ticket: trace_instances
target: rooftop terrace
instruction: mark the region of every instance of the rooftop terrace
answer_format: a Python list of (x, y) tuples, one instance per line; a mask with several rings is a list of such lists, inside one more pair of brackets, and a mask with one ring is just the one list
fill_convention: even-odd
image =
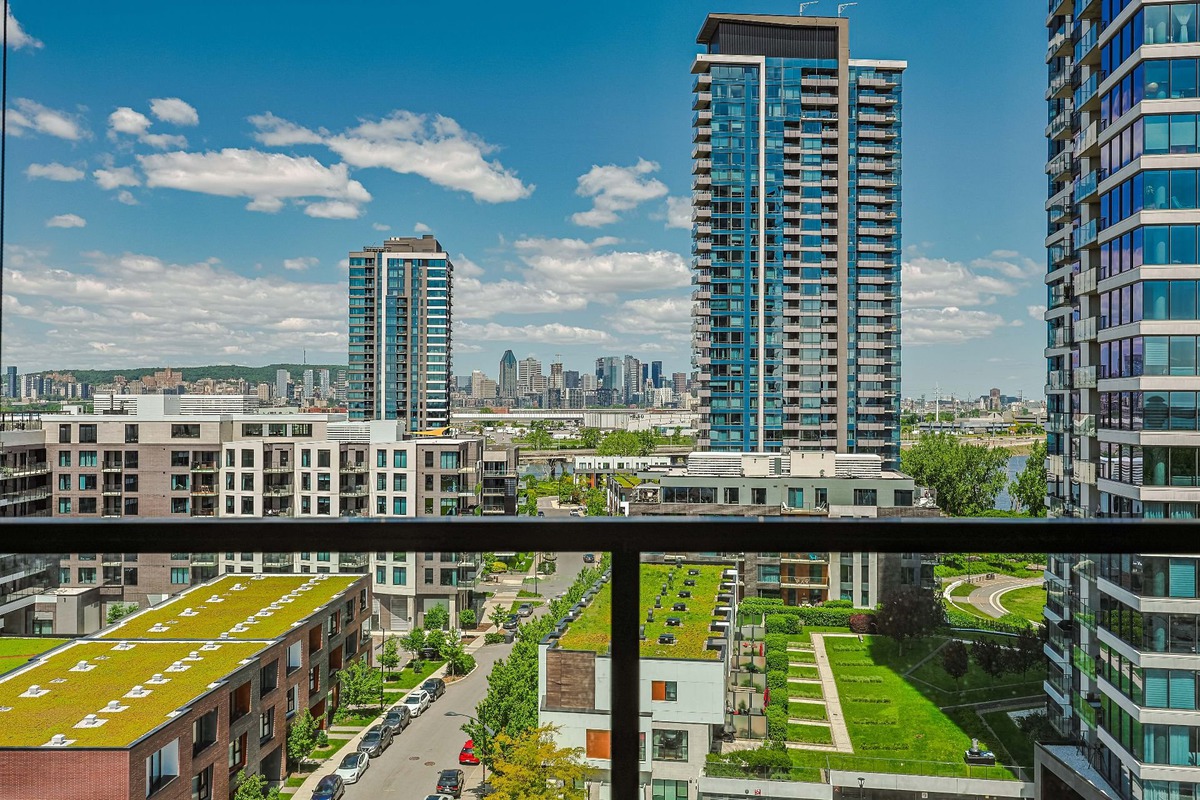
[(0, 677), (0, 747), (38, 747), (50, 745), (53, 736), (63, 734), (66, 747), (127, 747), (169, 720), (265, 647), (262, 642), (225, 642), (202, 645), (193, 642), (163, 641), (121, 642), (80, 640), (54, 651), (27, 666)]
[[(711, 630), (712, 622), (728, 620), (728, 614), (717, 614), (715, 609), (726, 604), (718, 598), (726, 566), (687, 564), (681, 566), (650, 564), (642, 564), (640, 570), (639, 605), (646, 635), (639, 645), (642, 658), (662, 658), (716, 660), (720, 658), (720, 651), (706, 648), (709, 638), (724, 636)], [(589, 606), (582, 609), (579, 618), (570, 623), (557, 644), (563, 649), (592, 651), (604, 654), (608, 652), (611, 639), (611, 615), (612, 595), (611, 584), (604, 583)], [(675, 644), (658, 644), (659, 635), (666, 633), (673, 634), (676, 640)], [(671, 608), (677, 603), (684, 603), (688, 610), (676, 611)], [(667, 625), (668, 618), (678, 618), (679, 625)], [(681, 591), (690, 593), (691, 597), (679, 597)], [(649, 612), (653, 612), (653, 622), (647, 621)], [(660, 608), (655, 608), (655, 600), (660, 598)], [(684, 585), (691, 580), (695, 585)], [(666, 595), (660, 594), (666, 586)]]
[(341, 593), (362, 576), (350, 575), (317, 574), (313, 575), (225, 575), (213, 582), (194, 587), (156, 606), (128, 617), (97, 636), (104, 639), (141, 640), (271, 640), (279, 637)]

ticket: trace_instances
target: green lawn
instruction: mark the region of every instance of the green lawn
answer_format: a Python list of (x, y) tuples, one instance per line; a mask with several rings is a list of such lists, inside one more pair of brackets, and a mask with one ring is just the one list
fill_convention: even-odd
[(351, 740), (352, 737), (328, 736), (329, 746), (315, 749), (311, 757), (318, 760), (327, 758)]
[(1041, 624), (1043, 619), (1042, 613), (1046, 600), (1046, 593), (1041, 584), (1018, 589), (1002, 594), (998, 599), (999, 603), (1009, 612), (1029, 620), (1037, 624)]
[(794, 702), (789, 704), (788, 711), (788, 716), (791, 718), (817, 720), (827, 720), (827, 715), (826, 706), (812, 703), (796, 703)]
[(984, 719), (1000, 739), (1005, 748), (1020, 765), (1032, 769), (1034, 765), (1034, 744), (1011, 719), (1006, 711), (997, 711), (982, 715)]
[(27, 663), (30, 658), (65, 643), (69, 640), (37, 637), (30, 638), (0, 637), (0, 674), (13, 670)]
[(389, 678), (384, 685), (385, 690), (400, 690), (404, 691), (415, 688), (446, 662), (442, 659), (422, 661), (422, 670), (418, 673), (414, 673), (408, 665), (397, 673), (398, 679), (391, 679), (392, 673), (387, 674)]
[(794, 664), (789, 666), (788, 671), (788, 677), (808, 678), (815, 679), (819, 677), (818, 669), (815, 664), (809, 665), (800, 665)]
[[(793, 763), (803, 767), (822, 767), (828, 762), (833, 769), (888, 771), (909, 774), (968, 774), (961, 757), (975, 735), (1003, 761), (1009, 758), (1001, 743), (991, 741), (978, 717), (968, 710), (966, 715), (945, 712), (902, 676), (904, 672), (942, 643), (937, 639), (907, 643), (902, 655), (894, 642), (877, 636), (866, 636), (861, 644), (856, 637), (826, 638), (826, 648), (837, 684), (847, 728), (855, 749), (855, 755), (792, 750)], [(990, 777), (1013, 777), (1005, 770), (994, 770)]]
[[(909, 677), (916, 689), (941, 706), (1009, 699), (1041, 694), (1042, 684), (1036, 670), (1032, 669), (1024, 676), (1018, 674), (1008, 674), (996, 679), (983, 672), (972, 660), (968, 672), (957, 682), (944, 671), (939, 653), (912, 672)], [(938, 640), (939, 645), (945, 640)]]
[(823, 699), (822, 687), (818, 684), (807, 684), (789, 683), (787, 686), (789, 697), (798, 697), (814, 699)]
[(964, 582), (957, 586), (951, 591), (950, 596), (955, 598), (960, 597), (966, 597), (974, 591), (978, 586), (976, 583)]
[(830, 728), (823, 726), (795, 724), (788, 724), (788, 741), (816, 744), (832, 744), (832, 736)]
[(787, 655), (789, 660), (792, 664), (816, 664), (815, 653), (811, 652), (788, 651)]

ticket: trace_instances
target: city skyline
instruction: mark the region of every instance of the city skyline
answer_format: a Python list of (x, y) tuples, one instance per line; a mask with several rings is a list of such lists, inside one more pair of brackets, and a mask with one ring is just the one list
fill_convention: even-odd
[[(585, 363), (606, 353), (632, 353), (681, 366), (688, 358), (687, 230), (680, 218), (689, 196), (688, 71), (702, 10), (665, 2), (620, 45), (630, 56), (611, 81), (576, 94), (569, 85), (516, 121), (490, 112), (495, 99), (445, 90), (463, 82), (465, 65), (435, 76), (424, 66), (436, 57), (417, 46), (405, 59), (365, 53), (355, 70), (400, 68), (419, 78), (386, 108), (351, 93), (333, 100), (349, 76), (329, 77), (329, 55), (313, 61), (295, 82), (304, 92), (283, 91), (266, 100), (242, 88), (213, 100), (210, 89), (169, 59), (147, 76), (145, 44), (165, 18), (133, 3), (95, 26), (18, 1), (13, 10), (31, 42), (12, 54), (13, 192), (6, 360), (28, 369), (125, 365), (146, 359), (176, 362), (191, 352), (233, 362), (282, 360), (305, 347), (314, 360), (345, 353), (344, 246), (429, 229), (447, 242), (458, 270), (456, 374), (492, 370), (503, 350)], [(1032, 278), (1040, 235), (1037, 206), (1015, 200), (1039, 195), (1040, 174), (1027, 168), (1042, 128), (1038, 98), (995, 87), (1003, 101), (946, 115), (935, 97), (962, 81), (996, 81), (998, 73), (1033, 75), (1027, 56), (1042, 49), (1034, 28), (993, 13), (1005, 45), (985, 45), (1007, 68), (956, 67), (912, 36), (934, 17), (951, 19), (961, 11), (900, 3), (851, 11), (854, 49), (912, 61), (915, 78), (906, 97), (906, 395), (919, 394), (938, 381), (956, 394), (976, 394), (992, 384), (1037, 387), (1042, 337), (1032, 316), (1045, 297)], [(603, 23), (582, 29), (571, 15), (545, 23), (569, 27), (575, 38), (538, 55), (510, 60), (483, 35), (499, 22), (487, 11), (463, 34), (489, 54), (494, 94), (523, 90), (532, 59), (558, 60), (592, 70), (628, 9), (614, 5)], [(963, 184), (960, 170), (945, 164), (945, 134), (984, 129), (994, 164), (1021, 181)], [(290, 56), (271, 45), (252, 56), (237, 36), (197, 19), (199, 38), (218, 43), (231, 58), (220, 70), (241, 70), (269, 83), (275, 74), (258, 59), (288, 65)], [(284, 39), (299, 47), (317, 34), (299, 17), (274, 17)], [(112, 68), (105, 85), (93, 85), (79, 63), (103, 56)], [(651, 105), (625, 102), (620, 83), (640, 81)], [(613, 122), (602, 136), (586, 130), (593, 105)], [(959, 224), (965, 208), (990, 221), (984, 230)], [(396, 159), (372, 169), (364, 152), (383, 149)], [(208, 316), (187, 310), (187, 300), (204, 290)], [(444, 159), (445, 173), (410, 160), (422, 154)], [(795, 13), (790, 5), (772, 1), (746, 11)], [(999, 330), (1013, 346), (998, 354), (986, 339)], [(187, 43), (177, 52), (180, 65), (200, 55)], [(276, 182), (247, 185), (277, 167)], [(330, 24), (355, 25), (354, 11)], [(143, 54), (126, 62), (109, 50)], [(418, 9), (418, 22), (439, 12)], [(955, 363), (952, 382), (940, 373)]]

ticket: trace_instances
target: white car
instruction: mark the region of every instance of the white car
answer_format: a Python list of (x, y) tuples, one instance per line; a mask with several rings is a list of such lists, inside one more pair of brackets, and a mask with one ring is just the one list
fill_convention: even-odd
[(413, 718), (419, 717), (429, 706), (431, 701), (429, 693), (422, 689), (415, 689), (408, 694), (402, 702), (404, 706), (408, 707)]
[(365, 752), (359, 751), (347, 755), (343, 758), (335, 772), (347, 784), (356, 783), (369, 766), (371, 757)]

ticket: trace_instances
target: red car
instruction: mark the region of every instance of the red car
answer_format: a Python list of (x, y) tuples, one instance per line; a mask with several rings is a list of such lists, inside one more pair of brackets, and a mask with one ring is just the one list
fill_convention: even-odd
[(474, 752), (473, 740), (468, 739), (465, 743), (459, 754), (459, 761), (460, 765), (478, 765), (480, 762)]

